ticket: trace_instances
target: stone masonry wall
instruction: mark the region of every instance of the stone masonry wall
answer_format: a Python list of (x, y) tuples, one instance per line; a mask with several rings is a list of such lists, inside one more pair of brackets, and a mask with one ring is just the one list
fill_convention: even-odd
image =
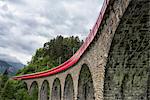
[(119, 26), (116, 31), (112, 42), (109, 54), (107, 65), (106, 64), (105, 78), (104, 83), (105, 81), (104, 90), (104, 100), (150, 100), (150, 92), (149, 88), (150, 84), (149, 77), (150, 79), (150, 0), (132, 0), (132, 1), (128, 7), (124, 15), (121, 19)]

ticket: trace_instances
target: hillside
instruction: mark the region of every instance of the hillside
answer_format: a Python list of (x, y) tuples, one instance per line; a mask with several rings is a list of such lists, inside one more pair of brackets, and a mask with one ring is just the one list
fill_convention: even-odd
[(4, 70), (8, 70), (8, 74), (11, 75), (15, 75), (18, 70), (24, 66), (24, 65), (18, 62), (19, 63), (15, 62), (9, 62), (1, 60), (0, 61), (0, 74), (2, 74), (6, 71)]
[(38, 72), (50, 69), (55, 67), (59, 65), (70, 58), (80, 47), (82, 45), (83, 41), (82, 41), (77, 37), (72, 36), (70, 37), (65, 37), (65, 38), (61, 36), (57, 36), (56, 38), (52, 39), (48, 42), (46, 42), (43, 46), (43, 48), (41, 48), (37, 49), (30, 62), (28, 62), (28, 65), (22, 69), (17, 72), (17, 75), (21, 75), (26, 74)]
[(13, 67), (6, 62), (1, 60), (0, 61), (0, 73), (4, 73), (5, 70), (11, 68), (9, 67)]
[(20, 69), (24, 67), (25, 65), (19, 62), (7, 62), (8, 64), (16, 68), (16, 69)]

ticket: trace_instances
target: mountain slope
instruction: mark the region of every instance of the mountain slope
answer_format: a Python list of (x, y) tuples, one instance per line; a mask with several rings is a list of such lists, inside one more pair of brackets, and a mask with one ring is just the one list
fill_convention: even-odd
[(8, 70), (8, 74), (11, 75), (15, 75), (15, 74), (19, 69), (23, 68), (24, 65), (20, 63), (14, 62), (9, 62), (1, 60), (0, 61), (0, 74), (3, 74), (6, 69)]
[(4, 73), (5, 70), (11, 68), (9, 67), (13, 67), (6, 62), (1, 60), (0, 61), (0, 73)]
[(8, 64), (16, 68), (17, 69), (23, 68), (25, 65), (19, 62), (7, 62)]

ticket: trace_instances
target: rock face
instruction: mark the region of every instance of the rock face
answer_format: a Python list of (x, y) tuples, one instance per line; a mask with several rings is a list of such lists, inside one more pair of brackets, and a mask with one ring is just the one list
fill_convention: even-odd
[(104, 100), (150, 100), (150, 62), (149, 64), (150, 58), (150, 28), (148, 28), (150, 24), (149, 25), (150, 19), (150, 12), (149, 14), (150, 8), (150, 1), (148, 0), (142, 0), (144, 1), (138, 0), (132, 0), (132, 1), (129, 6), (133, 6), (131, 8), (126, 11), (116, 32), (110, 49), (108, 60), (106, 67), (104, 90)]

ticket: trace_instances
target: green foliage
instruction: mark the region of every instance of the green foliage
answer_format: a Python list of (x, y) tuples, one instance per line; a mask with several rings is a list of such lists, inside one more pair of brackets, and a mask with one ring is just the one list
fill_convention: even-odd
[[(0, 95), (2, 93), (4, 87), (6, 82), (7, 82), (8, 78), (8, 75), (6, 74), (8, 74), (6, 70), (3, 74), (4, 75), (0, 75)], [(0, 100), (1, 100), (1, 96), (0, 96)]]
[(0, 78), (0, 100), (32, 100), (30, 96), (28, 94), (27, 88), (25, 84), (21, 81), (17, 81), (8, 79), (8, 76), (6, 75), (1, 75)]
[(42, 71), (50, 69), (55, 67), (67, 60), (77, 51), (83, 42), (84, 41), (79, 41), (81, 40), (77, 37), (71, 36), (72, 37), (67, 37), (65, 38), (61, 36), (57, 36), (57, 37), (44, 44), (43, 48), (41, 48), (37, 49), (35, 54), (32, 57), (31, 61), (27, 63), (29, 64), (28, 65), (22, 69), (17, 72), (17, 75), (20, 75), (33, 73)]
[(0, 78), (0, 91), (1, 91), (3, 87), (4, 87), (6, 82), (7, 82), (8, 78), (8, 76), (6, 75), (1, 75)]
[(38, 87), (39, 86), (35, 85), (32, 87), (31, 96), (31, 100), (38, 100)]

